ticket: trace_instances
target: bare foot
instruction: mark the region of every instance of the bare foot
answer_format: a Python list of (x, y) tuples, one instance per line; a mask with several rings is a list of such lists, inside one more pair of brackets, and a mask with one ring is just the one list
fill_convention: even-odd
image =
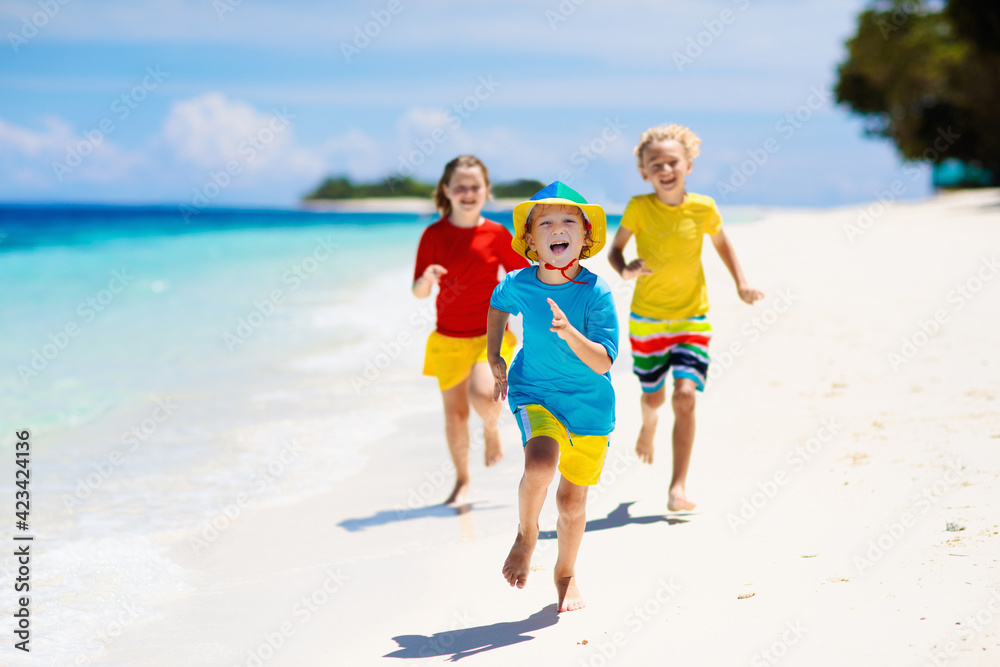
[(676, 487), (670, 491), (668, 499), (668, 510), (673, 512), (682, 511), (689, 511), (695, 508), (696, 504), (688, 500), (683, 487)]
[(563, 612), (572, 611), (584, 608), (586, 604), (581, 595), (575, 581), (575, 576), (560, 577), (556, 576), (555, 581), (558, 597), (558, 611)]
[(446, 505), (461, 505), (465, 502), (465, 498), (469, 488), (470, 483), (468, 479), (464, 480), (457, 480), (454, 488), (447, 500), (443, 503)]
[(485, 453), (485, 466), (490, 467), (500, 462), (504, 456), (504, 451), (500, 439), (498, 429), (486, 430), (484, 427)]
[(520, 589), (524, 588), (530, 568), (530, 563), (536, 540), (531, 542), (522, 536), (519, 531), (503, 566), (502, 571), (504, 577), (512, 587), (515, 586)]
[(635, 450), (637, 455), (641, 462), (648, 464), (653, 464), (654, 447), (655, 425), (648, 425), (644, 423), (640, 431), (637, 441)]

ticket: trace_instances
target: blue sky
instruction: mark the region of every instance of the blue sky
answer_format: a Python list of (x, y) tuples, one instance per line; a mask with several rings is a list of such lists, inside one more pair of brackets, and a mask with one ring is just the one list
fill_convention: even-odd
[(906, 183), (906, 197), (927, 196), (930, 176), (907, 177), (891, 143), (863, 138), (860, 121), (834, 105), (829, 91), (862, 2), (842, 0), (821, 3), (751, 0), (684, 2), (571, 0), (482, 2), (383, 0), (345, 3), (248, 0), (104, 0), (0, 0), (0, 201), (204, 202), (213, 205), (292, 205), (327, 174), (374, 181), (400, 172), (435, 181), (444, 163), (459, 153), (474, 152), (488, 164), (494, 179), (566, 180), (592, 200), (614, 205), (648, 189), (636, 171), (632, 149), (644, 128), (673, 121), (691, 126), (704, 141), (688, 187), (730, 205), (829, 206), (869, 201), (899, 178)]

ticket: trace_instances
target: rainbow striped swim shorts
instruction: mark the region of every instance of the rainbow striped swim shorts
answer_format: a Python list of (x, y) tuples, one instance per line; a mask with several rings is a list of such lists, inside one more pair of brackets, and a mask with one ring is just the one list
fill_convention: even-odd
[(712, 335), (711, 326), (704, 315), (678, 320), (657, 320), (630, 313), (629, 332), (633, 358), (633, 371), (638, 376), (643, 392), (655, 392), (664, 386), (668, 369), (672, 369), (674, 378), (688, 378), (696, 383), (698, 391), (703, 391), (709, 363), (708, 345)]

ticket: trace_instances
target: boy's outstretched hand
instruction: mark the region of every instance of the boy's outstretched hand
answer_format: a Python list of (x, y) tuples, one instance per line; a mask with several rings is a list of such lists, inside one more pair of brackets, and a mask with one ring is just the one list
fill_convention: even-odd
[(555, 332), (563, 341), (568, 341), (570, 335), (576, 331), (563, 312), (551, 298), (547, 298), (548, 305), (549, 304), (553, 314), (552, 326), (550, 327), (550, 331)]
[(507, 367), (506, 362), (503, 358), (499, 356), (495, 359), (489, 361), (495, 382), (493, 398), (494, 403), (501, 399), (506, 399), (507, 395)]
[(626, 264), (621, 273), (622, 280), (630, 280), (642, 275), (650, 275), (654, 272), (647, 268), (646, 268), (644, 259), (637, 259)]
[(755, 302), (764, 298), (764, 293), (748, 286), (738, 287), (739, 298), (746, 303), (751, 305)]

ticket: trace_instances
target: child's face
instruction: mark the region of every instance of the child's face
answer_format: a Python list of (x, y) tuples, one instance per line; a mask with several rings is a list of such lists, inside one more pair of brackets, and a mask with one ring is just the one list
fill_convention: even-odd
[(478, 216), (485, 202), (489, 192), (482, 170), (478, 167), (460, 167), (454, 171), (450, 180), (444, 187), (444, 191), (451, 204), (453, 211), (460, 212), (464, 214)]
[(585, 221), (579, 208), (574, 206), (550, 204), (540, 204), (535, 206), (531, 214), (531, 226), (526, 236), (527, 246), (536, 253), (540, 262), (546, 262), (555, 266), (565, 267), (571, 259), (579, 259), (585, 243), (586, 233)]
[(686, 176), (691, 173), (692, 163), (688, 160), (684, 147), (677, 141), (670, 140), (654, 142), (645, 148), (642, 155), (642, 165), (639, 169), (644, 181), (650, 182), (656, 194), (662, 198), (682, 193), (684, 189)]

